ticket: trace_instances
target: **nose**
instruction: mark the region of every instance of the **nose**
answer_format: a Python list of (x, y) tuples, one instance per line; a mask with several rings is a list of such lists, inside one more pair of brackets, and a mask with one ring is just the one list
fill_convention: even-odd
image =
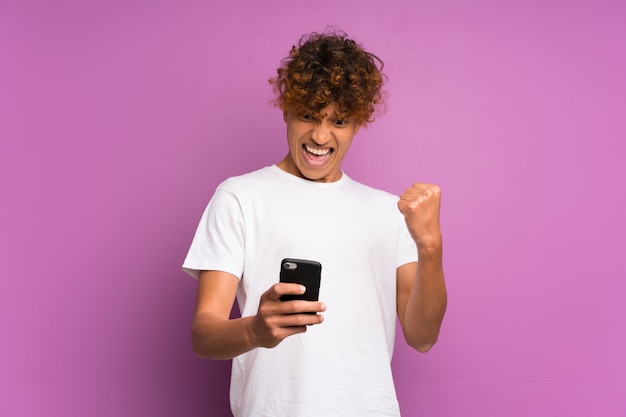
[(326, 121), (322, 121), (317, 123), (311, 133), (311, 139), (318, 145), (323, 145), (327, 143), (330, 139), (332, 134), (330, 127)]

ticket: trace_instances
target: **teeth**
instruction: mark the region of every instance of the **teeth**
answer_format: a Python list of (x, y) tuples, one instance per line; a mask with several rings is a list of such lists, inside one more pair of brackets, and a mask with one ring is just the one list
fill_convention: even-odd
[(321, 149), (313, 148), (307, 145), (305, 145), (305, 148), (307, 151), (308, 152), (318, 156), (322, 156), (327, 154), (332, 150), (329, 148), (325, 149)]

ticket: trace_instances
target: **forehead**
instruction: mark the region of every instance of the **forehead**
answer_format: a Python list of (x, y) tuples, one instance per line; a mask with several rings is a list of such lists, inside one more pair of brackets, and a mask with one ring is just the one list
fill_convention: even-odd
[(351, 116), (341, 111), (340, 107), (336, 103), (332, 103), (317, 111), (313, 109), (304, 109), (300, 111), (305, 114), (310, 114), (315, 117), (320, 119), (327, 118), (340, 118), (345, 119)]
[(336, 113), (338, 109), (338, 106), (333, 103), (321, 109), (319, 113), (323, 117), (329, 117), (336, 116)]

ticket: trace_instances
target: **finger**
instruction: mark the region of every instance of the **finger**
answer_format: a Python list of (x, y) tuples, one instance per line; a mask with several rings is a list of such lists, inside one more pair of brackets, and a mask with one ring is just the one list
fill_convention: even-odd
[(405, 193), (411, 194), (415, 193), (419, 193), (427, 190), (436, 194), (440, 192), (440, 188), (438, 185), (434, 184), (418, 183), (414, 183), (413, 185), (405, 190)]
[(405, 192), (419, 192), (422, 190), (429, 188), (430, 185), (429, 184), (419, 183), (415, 183), (405, 190)]
[(270, 306), (264, 306), (264, 313), (276, 316), (291, 316), (300, 315), (313, 316), (318, 315), (326, 310), (326, 307), (324, 303), (314, 301), (294, 300), (284, 301), (278, 303), (274, 303)]
[(282, 306), (284, 309), (284, 314), (314, 313), (320, 313), (326, 311), (326, 305), (322, 302), (317, 301), (295, 300), (288, 301), (282, 302)]
[(324, 320), (324, 316), (321, 314), (311, 314), (302, 313), (298, 314), (293, 314), (281, 316), (280, 323), (280, 327), (298, 327), (316, 325), (322, 323)]
[(425, 198), (423, 197), (428, 196), (428, 192), (427, 189), (409, 189), (403, 194), (399, 197), (402, 200), (409, 201), (413, 201), (420, 198)]
[(307, 288), (300, 284), (290, 283), (277, 283), (262, 295), (262, 299), (274, 301), (278, 301), (282, 295), (290, 294), (297, 295), (304, 294)]
[(280, 328), (280, 329), (277, 333), (277, 338), (281, 341), (288, 337), (298, 334), (307, 332), (307, 325), (303, 325), (301, 326), (287, 326)]
[(418, 195), (423, 192), (423, 189), (409, 188), (410, 189), (406, 189), (402, 196), (413, 196)]
[(434, 185), (429, 186), (424, 188), (418, 189), (409, 189), (404, 194), (400, 196), (400, 200), (411, 202), (415, 201), (420, 202), (428, 201), (433, 200), (439, 200), (440, 198), (441, 192), (438, 186)]
[(279, 298), (274, 298), (276, 294), (283, 294), (281, 292), (271, 289), (262, 296), (259, 307), (259, 311), (264, 317), (300, 314), (305, 314), (303, 313), (315, 314), (323, 312), (326, 310), (326, 306), (323, 302), (304, 300), (291, 300), (283, 301)]
[(290, 294), (291, 295), (296, 295), (305, 294), (306, 288), (304, 285), (295, 283), (279, 283), (274, 286), (280, 295)]
[(415, 201), (419, 201), (420, 197), (419, 195), (413, 195), (405, 194), (401, 196), (400, 196), (398, 201), (398, 205), (407, 206), (412, 205)]
[(418, 206), (424, 202), (426, 200), (421, 196), (404, 196), (399, 199), (397, 203), (398, 208), (402, 211), (414, 208)]

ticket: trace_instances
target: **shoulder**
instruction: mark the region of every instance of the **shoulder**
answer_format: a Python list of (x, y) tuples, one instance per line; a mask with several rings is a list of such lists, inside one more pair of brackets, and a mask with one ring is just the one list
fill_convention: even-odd
[(398, 196), (384, 190), (380, 189), (361, 183), (350, 178), (347, 178), (347, 185), (350, 191), (361, 198), (366, 199), (371, 202), (379, 202), (386, 205), (392, 203), (394, 207), (399, 197)]
[(252, 189), (259, 186), (260, 184), (264, 184), (271, 180), (274, 175), (271, 167), (266, 167), (241, 175), (226, 178), (216, 189), (234, 193), (240, 190)]

